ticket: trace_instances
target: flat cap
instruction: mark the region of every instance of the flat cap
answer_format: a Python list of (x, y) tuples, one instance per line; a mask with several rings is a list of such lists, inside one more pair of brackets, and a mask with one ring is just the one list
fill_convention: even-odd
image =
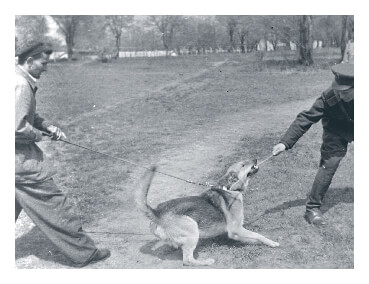
[(340, 64), (334, 65), (331, 69), (335, 77), (335, 79), (332, 84), (332, 88), (339, 90), (345, 90), (354, 86), (354, 64), (342, 63), (344, 64)]
[(30, 57), (35, 56), (43, 52), (44, 52), (48, 54), (52, 53), (52, 48), (51, 44), (43, 42), (37, 41), (27, 41), (22, 43), (16, 48), (15, 55), (17, 57), (21, 57), (26, 58)]

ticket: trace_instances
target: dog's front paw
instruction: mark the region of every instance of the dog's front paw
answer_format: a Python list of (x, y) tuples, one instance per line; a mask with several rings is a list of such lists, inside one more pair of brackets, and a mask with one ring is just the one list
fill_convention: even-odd
[(209, 266), (213, 264), (214, 264), (215, 260), (211, 258), (207, 258), (209, 259), (190, 259), (186, 261), (183, 262), (183, 265), (192, 266)]
[(278, 247), (281, 245), (277, 242), (271, 241), (269, 245), (271, 247)]
[(215, 263), (215, 260), (211, 258), (210, 258), (203, 260), (203, 265), (208, 265), (209, 266)]

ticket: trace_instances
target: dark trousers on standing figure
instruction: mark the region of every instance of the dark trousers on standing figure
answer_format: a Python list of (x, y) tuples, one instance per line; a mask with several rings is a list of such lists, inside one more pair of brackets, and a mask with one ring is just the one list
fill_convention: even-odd
[(323, 134), (323, 142), (321, 148), (321, 158), (319, 168), (314, 180), (313, 185), (306, 204), (306, 209), (307, 211), (316, 209), (320, 209), (325, 195), (329, 187), (342, 158), (346, 155), (347, 151), (347, 146), (349, 141), (336, 134), (324, 129)]
[(66, 256), (77, 266), (82, 266), (91, 260), (97, 251), (97, 249), (92, 239), (83, 232), (80, 221), (70, 201), (63, 192), (59, 190), (53, 180), (51, 179), (40, 183), (28, 184), (15, 184), (15, 221), (16, 221), (22, 209), (24, 210), (34, 223), (62, 253)]

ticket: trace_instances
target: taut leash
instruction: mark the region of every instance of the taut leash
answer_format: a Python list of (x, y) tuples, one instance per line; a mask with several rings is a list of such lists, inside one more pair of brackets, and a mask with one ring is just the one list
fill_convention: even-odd
[[(60, 139), (56, 141), (61, 141), (67, 144), (69, 144), (89, 151), (117, 160), (122, 161), (129, 164), (134, 165), (134, 166), (149, 170), (153, 170), (151, 168), (140, 165), (137, 164), (133, 162), (119, 157), (113, 156), (91, 148), (63, 139)], [(210, 182), (198, 182), (187, 179), (185, 179), (166, 173), (161, 171), (155, 170), (155, 172), (169, 177), (183, 181), (187, 183), (203, 186), (208, 187), (212, 187), (215, 185), (208, 183)], [(53, 137), (53, 135), (49, 133), (43, 132), (42, 133), (42, 134), (49, 137)]]
[(269, 156), (260, 162), (258, 163), (258, 167), (259, 166), (274, 156), (273, 154)]
[[(61, 141), (67, 144), (68, 144), (87, 150), (91, 152), (97, 153), (104, 156), (130, 164), (143, 169), (152, 170), (151, 168), (140, 165), (129, 160), (107, 154), (102, 152), (70, 141), (64, 139), (60, 139), (56, 141)], [(181, 178), (161, 171), (155, 170), (155, 172), (169, 177), (183, 181), (187, 183), (208, 187), (213, 187), (216, 186), (208, 182), (198, 182), (187, 179)], [(256, 164), (258, 165), (255, 166), (259, 166), (274, 156), (273, 154)], [(53, 137), (53, 135), (49, 133), (45, 132), (42, 132), (42, 134), (49, 137)]]
[[(131, 161), (102, 152), (70, 141), (64, 139), (60, 139), (56, 141), (61, 141), (67, 144), (74, 146), (108, 157), (112, 159), (118, 160), (135, 166), (149, 170), (153, 170), (151, 168), (139, 165)], [(188, 179), (184, 179), (167, 173), (161, 171), (155, 170), (157, 173), (176, 179), (192, 184), (208, 187), (213, 187), (216, 185), (213, 185), (208, 182), (196, 182)], [(119, 232), (97, 231), (85, 231), (86, 233), (95, 234), (103, 234), (120, 235), (147, 236), (151, 236), (151, 234), (142, 233), (128, 232)], [(275, 155), (270, 155), (255, 166), (259, 166), (274, 156)], [(43, 136), (53, 137), (52, 133), (42, 132)], [(82, 214), (80, 213), (79, 215), (81, 227), (83, 228)], [(79, 202), (77, 202), (77, 206), (79, 209)], [(255, 221), (254, 219), (251, 223)]]

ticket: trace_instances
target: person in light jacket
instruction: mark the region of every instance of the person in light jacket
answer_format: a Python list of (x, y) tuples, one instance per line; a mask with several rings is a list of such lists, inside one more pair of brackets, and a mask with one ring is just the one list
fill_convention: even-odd
[(43, 42), (31, 41), (22, 44), (15, 53), (18, 60), (15, 70), (15, 222), (17, 220), (22, 208), (34, 223), (50, 240), (61, 252), (71, 260), (73, 266), (80, 267), (103, 260), (110, 256), (110, 251), (106, 249), (98, 249), (91, 238), (83, 231), (78, 217), (72, 204), (63, 192), (59, 190), (53, 179), (54, 172), (45, 163), (42, 150), (36, 144), (43, 139), (42, 131), (52, 134), (54, 140), (65, 139), (66, 137), (63, 131), (36, 113), (36, 100), (37, 82), (42, 73), (46, 71), (52, 49), (50, 45)]

